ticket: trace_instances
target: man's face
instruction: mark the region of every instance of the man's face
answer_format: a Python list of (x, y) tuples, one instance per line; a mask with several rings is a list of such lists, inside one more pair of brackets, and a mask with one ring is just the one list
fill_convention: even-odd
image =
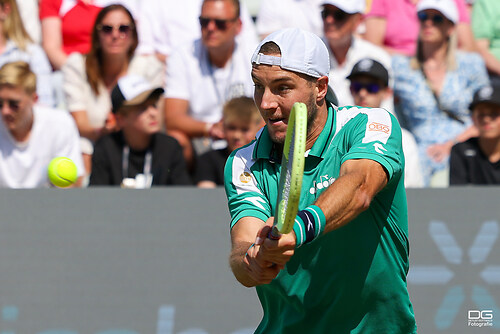
[(127, 107), (129, 109), (125, 115), (121, 114), (117, 114), (117, 122), (122, 129), (126, 131), (133, 131), (138, 133), (150, 135), (160, 131), (161, 127), (160, 122), (160, 114), (156, 104), (157, 101), (153, 100), (149, 100), (139, 106)]
[(270, 65), (254, 65), (252, 71), (252, 78), (255, 84), (254, 99), (267, 127), (272, 140), (277, 143), (284, 143), (290, 111), (295, 102), (302, 102), (306, 104), (308, 111), (308, 126), (312, 125), (318, 109), (316, 102), (317, 94), (316, 85), (297, 73), (281, 69), (279, 66), (271, 66)]
[(326, 39), (331, 43), (341, 42), (348, 38), (350, 38), (356, 30), (360, 22), (360, 14), (349, 14), (343, 11), (337, 7), (332, 5), (325, 5), (322, 12), (323, 24), (323, 28)]
[(33, 110), (32, 112), (33, 105), (36, 101), (36, 93), (30, 94), (26, 93), (23, 88), (19, 87), (2, 86), (0, 89), (0, 106), (3, 124), (12, 134), (16, 134), (20, 131), (26, 131), (29, 127), (33, 120)]
[(478, 103), (475, 107), (472, 113), (472, 119), (474, 123), (478, 129), (481, 136), (482, 137), (490, 139), (500, 139), (500, 106), (490, 103)]
[(230, 1), (217, 0), (215, 1), (205, 1), (202, 6), (200, 18), (201, 32), (202, 42), (209, 50), (233, 43), (236, 36), (241, 31), (241, 22), (240, 18), (236, 16), (236, 10)]
[(383, 100), (390, 94), (390, 90), (387, 86), (383, 85), (380, 81), (370, 76), (363, 75), (359, 75), (352, 78), (351, 79), (350, 89), (355, 105), (363, 107), (376, 108), (380, 107)]

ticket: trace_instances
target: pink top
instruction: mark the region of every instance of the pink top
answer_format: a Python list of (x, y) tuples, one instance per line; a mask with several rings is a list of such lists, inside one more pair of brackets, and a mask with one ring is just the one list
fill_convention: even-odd
[(74, 52), (85, 54), (89, 52), (91, 43), (91, 32), (97, 15), (101, 9), (101, 7), (85, 3), (79, 0), (40, 0), (40, 20), (50, 17), (57, 17), (61, 18), (62, 30), (62, 40), (64, 52), (68, 55)]
[[(366, 14), (366, 18), (373, 17), (385, 18), (387, 23), (385, 36), (383, 41), (384, 45), (396, 50), (405, 55), (414, 55), (416, 48), (416, 44), (419, 28), (419, 22), (416, 13), (416, 5), (410, 0), (372, 0), (370, 12)], [(459, 14), (459, 23), (470, 23), (470, 16), (466, 6), (465, 0), (455, 0)]]

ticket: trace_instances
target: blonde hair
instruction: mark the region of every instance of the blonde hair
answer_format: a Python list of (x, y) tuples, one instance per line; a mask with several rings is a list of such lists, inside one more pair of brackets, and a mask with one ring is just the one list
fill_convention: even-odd
[(31, 38), (27, 32), (23, 24), (17, 5), (16, 0), (0, 0), (0, 5), (3, 9), (7, 4), (10, 8), (10, 12), (3, 22), (3, 31), (4, 37), (8, 40), (12, 40), (21, 50), (26, 50), (28, 44), (33, 42)]
[(241, 96), (228, 100), (224, 105), (223, 110), (223, 114), (224, 122), (229, 122), (234, 120), (241, 121), (247, 123), (251, 123), (258, 124), (262, 122), (262, 118), (258, 109), (253, 99), (245, 96)]
[[(456, 52), (458, 44), (457, 33), (455, 31), (449, 36), (448, 41), (447, 56), (446, 63), (448, 71), (452, 71), (457, 69), (456, 56)], [(422, 68), (422, 64), (424, 60), (423, 57), (422, 43), (419, 37), (417, 43), (416, 54), (410, 60), (410, 65), (412, 69), (417, 70)]]
[(7, 63), (0, 68), (0, 87), (3, 86), (16, 87), (14, 88), (20, 87), (28, 94), (32, 94), (36, 92), (36, 75), (32, 72), (28, 63), (21, 61), (16, 61), (14, 62)]

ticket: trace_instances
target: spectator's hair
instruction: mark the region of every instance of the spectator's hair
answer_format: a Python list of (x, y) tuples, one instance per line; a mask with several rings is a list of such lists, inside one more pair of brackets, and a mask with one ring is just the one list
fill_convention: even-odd
[(239, 0), (204, 0), (202, 4), (202, 7), (206, 2), (213, 1), (228, 1), (233, 4), (233, 5), (235, 9), (235, 14), (236, 14), (235, 18), (239, 18), (240, 16), (241, 9), (240, 8), (240, 4)]
[[(448, 45), (447, 54), (447, 61), (446, 59), (447, 67), (447, 71), (452, 71), (457, 69), (456, 56), (456, 52), (458, 43), (457, 36), (456, 32), (453, 32), (449, 37), (447, 41)], [(417, 42), (417, 46), (415, 56), (412, 57), (410, 61), (410, 65), (412, 69), (421, 69), (423, 61), (422, 41), (418, 37)]]
[(0, 5), (4, 10), (5, 6), (10, 6), (10, 12), (2, 23), (4, 39), (5, 38), (8, 40), (12, 40), (19, 48), (25, 51), (28, 43), (32, 43), (33, 41), (27, 32), (23, 24), (17, 5), (16, 0), (0, 0)]
[(0, 87), (5, 86), (16, 88), (21, 88), (28, 94), (32, 94), (36, 92), (36, 75), (32, 72), (28, 63), (21, 61), (17, 61), (13, 62), (7, 63), (0, 68)]
[(91, 47), (89, 52), (86, 57), (85, 66), (87, 77), (87, 79), (92, 90), (96, 95), (99, 93), (99, 82), (101, 82), (104, 75), (103, 70), (103, 55), (99, 37), (99, 28), (106, 15), (110, 12), (120, 10), (126, 13), (130, 20), (130, 37), (133, 41), (131, 47), (128, 51), (128, 61), (130, 62), (134, 54), (138, 44), (138, 34), (134, 19), (130, 11), (125, 6), (118, 4), (114, 4), (105, 7), (98, 13), (91, 34)]
[(223, 107), (223, 116), (224, 122), (230, 122), (234, 120), (241, 121), (250, 124), (250, 123), (259, 124), (262, 120), (260, 113), (253, 99), (245, 96), (240, 97), (232, 98), (225, 103)]

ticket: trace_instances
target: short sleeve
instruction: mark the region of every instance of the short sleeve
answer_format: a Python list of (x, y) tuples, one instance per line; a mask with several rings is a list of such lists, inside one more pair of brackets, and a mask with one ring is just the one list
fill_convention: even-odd
[(387, 8), (387, 1), (385, 0), (373, 0), (369, 11), (365, 16), (367, 18), (372, 17), (387, 18), (387, 14), (389, 11)]
[(228, 205), (231, 218), (231, 229), (241, 218), (251, 216), (266, 221), (271, 215), (271, 206), (268, 199), (261, 190), (258, 183), (257, 178), (252, 171), (251, 166), (254, 161), (248, 160), (251, 156), (253, 145), (235, 151), (231, 154), (226, 163), (224, 174), (226, 195), (228, 199)]
[(404, 169), (404, 158), (402, 148), (402, 140), (401, 129), (395, 117), (385, 110), (378, 108), (366, 108), (366, 111), (360, 114), (349, 122), (345, 130), (350, 132), (347, 137), (349, 141), (349, 149), (342, 159), (342, 163), (351, 159), (368, 159), (373, 160), (381, 164), (387, 172), (390, 180), (397, 175), (401, 175)]
[(64, 77), (64, 90), (67, 106), (69, 111), (79, 111), (87, 109), (87, 104), (85, 98), (86, 85), (88, 85), (84, 65), (84, 58), (81, 54), (73, 53), (69, 57), (61, 69)]
[(189, 70), (188, 65), (186, 61), (188, 57), (184, 55), (184, 49), (177, 49), (168, 57), (167, 61), (166, 72), (165, 95), (168, 98), (176, 98), (180, 99), (189, 100)]
[(49, 17), (60, 17), (59, 12), (62, 2), (62, 0), (42, 0), (40, 1), (39, 10), (39, 14), (40, 20), (42, 20)]

